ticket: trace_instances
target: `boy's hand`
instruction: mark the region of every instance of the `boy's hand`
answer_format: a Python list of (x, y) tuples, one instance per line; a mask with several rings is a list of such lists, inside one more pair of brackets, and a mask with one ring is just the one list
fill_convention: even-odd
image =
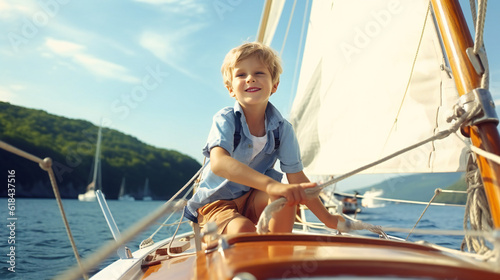
[(308, 199), (304, 189), (315, 187), (318, 184), (314, 183), (287, 184), (278, 183), (280, 182), (276, 182), (268, 185), (266, 191), (273, 201), (274, 200), (280, 197), (284, 197), (287, 201), (287, 205), (291, 206), (301, 204), (305, 204)]

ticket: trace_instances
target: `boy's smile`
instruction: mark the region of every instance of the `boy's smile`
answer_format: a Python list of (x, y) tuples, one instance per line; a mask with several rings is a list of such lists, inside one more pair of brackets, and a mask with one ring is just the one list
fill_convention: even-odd
[(245, 90), (247, 92), (255, 92), (260, 90), (262, 88), (253, 87), (251, 87)]

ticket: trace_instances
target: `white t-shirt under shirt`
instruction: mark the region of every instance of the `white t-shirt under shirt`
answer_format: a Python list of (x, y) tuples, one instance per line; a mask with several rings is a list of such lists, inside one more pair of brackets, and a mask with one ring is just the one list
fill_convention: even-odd
[(253, 135), (251, 135), (251, 139), (253, 143), (253, 147), (251, 159), (252, 161), (258, 153), (262, 151), (265, 146), (267, 142), (267, 134), (263, 135), (265, 136), (258, 137)]

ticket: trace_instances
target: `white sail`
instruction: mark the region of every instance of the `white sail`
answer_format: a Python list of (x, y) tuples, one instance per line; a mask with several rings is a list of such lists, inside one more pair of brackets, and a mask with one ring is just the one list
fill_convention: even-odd
[(100, 189), (100, 167), (101, 169), (100, 160), (101, 143), (102, 133), (102, 124), (99, 128), (98, 132), (96, 150), (94, 160), (93, 173), (93, 177), (92, 182), (88, 185), (85, 193), (78, 195), (79, 201), (87, 201), (89, 202), (96, 201), (96, 196), (95, 191)]
[[(299, 139), (304, 164), (308, 174), (343, 174), (434, 135), (439, 131), (448, 128), (446, 117), (458, 97), (454, 82), (443, 68), (445, 59), (428, 1), (405, 0), (401, 1), (374, 0), (362, 2), (345, 0), (341, 1), (313, 1), (297, 94), (291, 111), (290, 118)], [(453, 172), (463, 170), (464, 145), (457, 137), (453, 136), (423, 146), (368, 170), (364, 173)]]
[(126, 181), (124, 176), (122, 179), (122, 181), (120, 187), (118, 198), (118, 200), (123, 201), (135, 201), (135, 198), (127, 193), (126, 192), (125, 187), (126, 189)]
[(144, 189), (143, 200), (146, 201), (150, 201), (152, 200), (151, 193), (149, 186), (149, 178), (146, 178)]

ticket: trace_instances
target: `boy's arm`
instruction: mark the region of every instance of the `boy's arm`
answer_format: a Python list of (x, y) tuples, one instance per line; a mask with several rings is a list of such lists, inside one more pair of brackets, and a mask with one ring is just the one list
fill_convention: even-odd
[[(345, 222), (345, 219), (340, 215), (333, 215), (330, 213), (328, 211), (319, 198), (320, 197), (314, 197), (314, 198), (307, 200), (305, 204), (314, 214), (320, 221), (324, 223), (327, 227), (336, 229), (339, 221)], [(295, 173), (287, 173), (287, 178), (289, 183), (295, 184), (300, 183), (309, 182), (309, 180), (303, 171)]]
[(306, 196), (304, 190), (306, 188), (315, 186), (314, 184), (303, 182), (292, 184), (283, 184), (274, 180), (268, 176), (256, 171), (248, 166), (231, 157), (229, 153), (224, 149), (220, 147), (213, 147), (210, 152), (210, 165), (213, 173), (230, 181), (257, 189), (267, 193), (274, 199), (281, 197), (285, 197), (288, 201), (287, 205), (294, 205), (306, 202)]

